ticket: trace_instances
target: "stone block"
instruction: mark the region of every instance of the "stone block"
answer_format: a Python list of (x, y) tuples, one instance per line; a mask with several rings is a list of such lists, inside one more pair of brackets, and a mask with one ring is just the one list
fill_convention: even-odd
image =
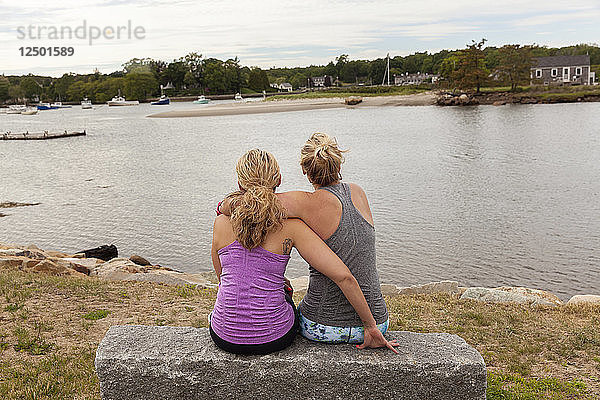
[(480, 354), (458, 336), (442, 333), (422, 334), (407, 332), (389, 332), (386, 336), (399, 342), (399, 355), (386, 349), (360, 350), (351, 345), (330, 345), (312, 342), (298, 337), (292, 346), (280, 352), (262, 356), (243, 356), (227, 353), (215, 347), (206, 328), (137, 326), (112, 326), (97, 349), (95, 364), (103, 400), (165, 399), (185, 400), (190, 399), (324, 399), (373, 398), (377, 399), (484, 400), (486, 395), (486, 367)]

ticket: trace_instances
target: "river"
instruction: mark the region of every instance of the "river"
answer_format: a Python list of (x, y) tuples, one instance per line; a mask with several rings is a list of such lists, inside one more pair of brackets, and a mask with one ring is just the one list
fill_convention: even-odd
[[(409, 285), (447, 279), (456, 280), (463, 286), (519, 285), (549, 290), (564, 298), (576, 294), (600, 292), (600, 103), (462, 107), (374, 107), (180, 119), (152, 119), (145, 116), (156, 111), (202, 107), (188, 103), (161, 107), (144, 104), (137, 107), (97, 107), (93, 110), (67, 109), (41, 112), (37, 116), (0, 115), (0, 131), (87, 130), (88, 136), (46, 141), (0, 141), (0, 201), (39, 202), (38, 206), (3, 210), (8, 216), (0, 219), (0, 240), (72, 252), (113, 242), (124, 257), (136, 253), (156, 263), (187, 272), (205, 271), (211, 268), (209, 255), (214, 207), (223, 196), (236, 188), (234, 169), (237, 158), (249, 148), (259, 147), (271, 151), (280, 162), (283, 179), (281, 190), (312, 190), (298, 166), (300, 146), (315, 130), (335, 135), (342, 148), (349, 149), (342, 172), (344, 180), (360, 184), (368, 195), (376, 225), (378, 266), (382, 282)], [(307, 266), (296, 253), (287, 271), (290, 277), (307, 275)]]

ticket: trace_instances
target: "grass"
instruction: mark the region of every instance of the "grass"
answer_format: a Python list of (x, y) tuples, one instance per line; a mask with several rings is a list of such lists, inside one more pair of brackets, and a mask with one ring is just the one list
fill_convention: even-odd
[[(87, 277), (55, 277), (0, 269), (0, 399), (100, 399), (98, 382), (94, 369), (94, 354), (98, 344), (110, 326), (118, 324), (137, 324), (205, 327), (216, 296), (215, 289), (197, 289), (193, 286), (175, 287), (146, 282), (109, 282)], [(421, 332), (448, 332), (458, 334), (480, 351), (488, 367), (488, 400), (589, 399), (600, 398), (600, 306), (562, 306), (553, 308), (495, 304), (483, 304), (471, 301), (461, 301), (454, 295), (418, 295), (386, 298), (390, 314), (391, 329)], [(294, 300), (298, 301), (302, 298), (297, 293)]]
[(388, 96), (407, 95), (425, 92), (431, 90), (430, 86), (421, 85), (423, 86), (375, 86), (377, 87), (365, 86), (335, 87), (316, 91), (297, 94), (279, 94), (276, 96), (267, 97), (267, 101), (274, 101), (282, 99), (286, 100), (303, 99), (332, 98), (340, 98), (352, 96), (370, 97), (383, 96)]
[(487, 400), (542, 400), (551, 399), (556, 400), (578, 398), (588, 398), (585, 384), (578, 380), (568, 381), (564, 381), (554, 378), (524, 378), (518, 375), (492, 372), (488, 376)]
[(109, 310), (95, 310), (87, 313), (83, 315), (83, 318), (87, 320), (98, 320), (107, 317), (110, 312)]

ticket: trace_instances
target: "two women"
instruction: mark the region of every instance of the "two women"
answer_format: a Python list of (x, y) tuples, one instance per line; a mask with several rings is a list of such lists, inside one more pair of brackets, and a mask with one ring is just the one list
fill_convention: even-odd
[[(214, 224), (212, 254), (213, 264), (221, 282), (210, 324), (211, 335), (218, 346), (230, 352), (248, 354), (263, 354), (283, 349), (291, 343), (299, 326), (302, 334), (313, 340), (360, 343), (360, 348), (385, 346), (395, 351), (396, 342), (388, 342), (382, 334), (387, 328), (387, 312), (380, 291), (374, 256), (374, 235), (370, 211), (363, 191), (357, 185), (340, 184), (341, 152), (333, 140), (324, 134), (315, 134), (303, 148), (302, 167), (315, 187), (315, 193), (291, 192), (277, 196), (275, 192), (281, 181), (278, 165), (271, 153), (252, 149), (240, 159), (236, 167), (240, 191), (231, 195), (223, 207), (231, 216), (218, 216)], [(290, 297), (284, 293), (284, 273), (292, 246), (296, 248), (300, 254), (311, 266), (311, 278), (308, 291), (297, 312)], [(285, 219), (286, 215), (303, 219)]]

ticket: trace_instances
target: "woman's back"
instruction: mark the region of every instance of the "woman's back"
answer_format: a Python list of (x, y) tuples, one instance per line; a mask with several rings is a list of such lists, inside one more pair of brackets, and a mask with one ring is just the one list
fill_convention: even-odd
[(289, 255), (273, 253), (260, 246), (250, 250), (243, 247), (237, 240), (217, 251), (221, 264), (220, 287), (211, 320), (211, 325), (219, 337), (232, 343), (241, 344), (252, 344), (265, 343), (276, 339), (284, 335), (292, 326), (294, 321), (293, 308), (285, 299), (285, 295), (283, 290), (285, 270), (290, 257)]
[[(381, 293), (376, 265), (375, 244), (375, 234), (373, 226), (355, 206), (350, 186), (344, 182), (319, 188), (332, 194), (338, 199), (334, 200), (340, 205), (341, 210), (338, 225), (324, 227), (335, 231), (324, 241), (331, 249), (348, 267), (357, 280), (370, 307), (377, 324), (382, 323), (388, 319), (387, 309)], [(309, 288), (299, 308), (303, 316), (312, 321), (331, 326), (357, 326), (362, 322), (337, 285), (329, 279), (311, 267)]]

